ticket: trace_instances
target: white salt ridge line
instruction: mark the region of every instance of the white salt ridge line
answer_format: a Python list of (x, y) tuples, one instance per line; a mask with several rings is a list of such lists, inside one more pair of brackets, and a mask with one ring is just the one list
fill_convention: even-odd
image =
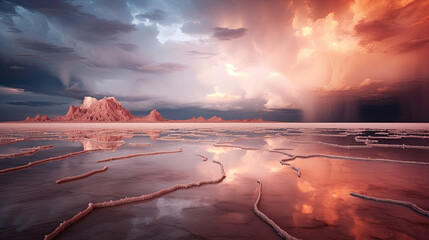
[(173, 134), (168, 134), (168, 136), (172, 136), (185, 137), (208, 137), (209, 135), (202, 134), (188, 133), (171, 133)]
[(357, 197), (363, 199), (375, 201), (384, 203), (388, 203), (392, 204), (401, 205), (407, 207), (411, 209), (422, 216), (429, 217), (429, 211), (421, 208), (419, 207), (415, 204), (410, 202), (404, 201), (399, 200), (389, 199), (374, 197), (367, 195), (356, 193), (350, 193), (351, 196)]
[(257, 180), (257, 181), (259, 185), (259, 191), (258, 196), (253, 208), (254, 213), (269, 225), (274, 229), (281, 238), (289, 240), (299, 240), (299, 239), (291, 235), (287, 232), (278, 226), (274, 221), (269, 218), (262, 212), (258, 209), (258, 206), (260, 202), (262, 191), (262, 182), (259, 180)]
[(117, 157), (108, 158), (108, 159), (99, 160), (96, 162), (107, 162), (112, 161), (119, 160), (136, 157), (143, 156), (148, 156), (164, 154), (178, 153), (183, 151), (181, 147), (179, 150), (169, 151), (152, 152), (146, 153), (141, 153), (129, 155)]
[(229, 141), (223, 141), (216, 143), (219, 144), (232, 144), (238, 141), (243, 140), (245, 139), (243, 138), (236, 138), (238, 139), (234, 139)]
[(143, 147), (147, 147), (151, 146), (151, 143), (129, 143), (130, 146)]
[(100, 143), (125, 143), (125, 141), (124, 140), (108, 141), (104, 141), (88, 138), (84, 138), (80, 139), (76, 139), (79, 140), (86, 140), (95, 142)]
[(333, 137), (345, 137), (349, 136), (349, 135), (345, 133), (335, 134), (331, 134), (315, 133), (311, 134), (311, 133), (309, 134), (305, 134), (303, 135), (318, 136)]
[(209, 159), (205, 156), (200, 154), (194, 154), (196, 155), (204, 159), (203, 160), (203, 161), (207, 161)]
[[(281, 154), (285, 155), (289, 157), (295, 157), (295, 155), (280, 151), (276, 150), (268, 150), (268, 152), (278, 153)], [(294, 159), (289, 159), (291, 160), (287, 160), (288, 161), (292, 160)], [(286, 162), (286, 158), (285, 160)]]
[(9, 141), (0, 141), (0, 145), (6, 145), (14, 143), (21, 142), (25, 140), (24, 138), (17, 138), (13, 139)]
[(29, 162), (28, 164), (15, 167), (14, 167), (3, 169), (0, 170), (0, 174), (2, 174), (15, 171), (26, 169), (34, 166), (49, 162), (54, 161), (56, 161), (71, 157), (86, 153), (96, 151), (98, 151), (98, 149), (94, 149), (96, 150), (86, 150), (70, 153), (63, 155), (58, 156), (36, 161), (34, 162)]
[(238, 141), (245, 140), (251, 140), (264, 139), (269, 138), (269, 136), (253, 137), (249, 137), (245, 136), (243, 137), (234, 139), (229, 141), (225, 141), (217, 142), (217, 144), (232, 144)]
[(394, 144), (374, 144), (370, 143), (372, 144), (368, 144), (369, 146), (376, 147), (394, 148), (411, 149), (422, 149), (429, 150), (429, 146), (420, 146), (416, 145)]
[(320, 141), (310, 141), (292, 140), (287, 140), (292, 143), (307, 144), (317, 144), (329, 146), (334, 147), (349, 149), (353, 148), (357, 149), (364, 148), (371, 148), (371, 146), (367, 145), (343, 145), (331, 143), (328, 143)]
[(301, 171), (297, 168), (293, 166), (290, 168), (294, 170), (297, 172), (297, 176), (300, 177), (301, 177)]
[(284, 132), (286, 133), (281, 133), (282, 135), (287, 136), (315, 136), (332, 137), (346, 137), (351, 135), (352, 134), (346, 133), (336, 134), (332, 134), (314, 133), (308, 133), (306, 132), (300, 133)]
[(127, 197), (117, 200), (111, 201), (113, 200), (95, 203), (89, 203), (87, 208), (85, 210), (80, 212), (68, 220), (63, 222), (52, 232), (45, 236), (45, 240), (53, 239), (58, 235), (64, 230), (87, 215), (93, 210), (97, 208), (105, 208), (118, 206), (131, 203), (143, 201), (151, 199), (182, 189), (186, 189), (209, 184), (214, 184), (222, 182), (226, 177), (224, 169), (222, 163), (213, 160), (212, 162), (220, 165), (221, 172), (222, 176), (216, 179), (212, 180), (206, 180), (198, 182), (193, 182), (186, 184), (181, 184), (175, 185), (171, 187), (160, 190), (156, 192), (139, 196), (133, 197)]
[(258, 150), (258, 148), (249, 147), (245, 147), (237, 145), (220, 144), (213, 144), (213, 146), (218, 147), (222, 147), (237, 148), (244, 150)]
[(156, 140), (165, 141), (175, 141), (192, 142), (214, 142), (213, 140), (205, 139), (189, 139), (173, 137), (161, 137)]
[[(357, 137), (357, 139), (388, 139), (386, 140), (392, 139), (399, 140), (397, 139), (410, 138), (416, 138), (425, 139), (429, 138), (429, 136), (423, 135), (400, 135), (395, 134), (395, 135), (377, 136), (370, 136), (372, 135), (364, 136), (356, 136), (355, 139), (355, 141)], [(359, 140), (361, 141), (363, 140)]]
[(322, 154), (302, 155), (294, 155), (276, 151), (269, 151), (271, 152), (275, 152), (290, 156), (290, 158), (280, 160), (280, 163), (294, 160), (297, 158), (307, 158), (322, 157), (334, 159), (350, 160), (359, 161), (365, 161), (380, 162), (384, 162), (400, 164), (408, 164), (425, 165), (429, 165), (429, 162), (406, 161), (399, 160), (383, 159), (376, 159), (356, 157), (345, 156), (329, 155)]
[[(394, 134), (396, 135), (392, 135), (390, 136), (394, 136), (402, 138), (418, 138), (425, 139), (429, 138), (429, 136), (427, 135), (423, 135), (407, 134)], [(371, 138), (373, 138), (372, 136)]]
[(56, 183), (59, 184), (63, 183), (77, 180), (88, 177), (96, 173), (98, 173), (103, 172), (108, 170), (108, 168), (106, 165), (105, 167), (101, 169), (97, 169), (80, 175), (68, 177), (57, 180)]
[(31, 155), (40, 150), (45, 150), (53, 147), (53, 145), (47, 145), (43, 146), (39, 146), (32, 148), (23, 149), (21, 150), (26, 152), (15, 153), (9, 154), (0, 154), (0, 159), (9, 158), (13, 158), (22, 156)]
[(425, 139), (429, 138), (429, 136), (427, 135), (407, 135), (403, 137), (408, 138), (418, 138)]
[(375, 132), (376, 135), (389, 135), (389, 132)]
[(365, 143), (366, 145), (369, 144), (376, 143), (379, 141), (377, 140), (372, 140), (367, 138), (365, 139), (356, 139), (355, 137), (355, 141), (358, 143)]

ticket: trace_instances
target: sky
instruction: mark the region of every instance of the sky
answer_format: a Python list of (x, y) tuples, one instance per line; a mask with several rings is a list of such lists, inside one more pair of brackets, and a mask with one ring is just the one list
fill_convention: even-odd
[(80, 105), (85, 95), (96, 97), (114, 96), (135, 115), (145, 115), (152, 109), (156, 109), (167, 119), (185, 119), (197, 116), (209, 117), (215, 114), (225, 119), (260, 118), (277, 121), (412, 122), (429, 122), (429, 1), (425, 0), (268, 0), (95, 0), (91, 1), (19, 0), (0, 2), (0, 113), (0, 121), (23, 120), (27, 115), (44, 114), (54, 117), (64, 115), (71, 104)]

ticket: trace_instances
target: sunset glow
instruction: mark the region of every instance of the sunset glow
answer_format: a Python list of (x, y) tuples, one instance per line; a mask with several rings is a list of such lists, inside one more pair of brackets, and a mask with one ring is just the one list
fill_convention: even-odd
[(333, 239), (337, 240), (404, 239), (428, 239), (429, 232), (429, 0), (0, 0), (0, 239), (107, 239), (256, 239)]
[(429, 52), (428, 38), (429, 20), (428, 16), (429, 2), (422, 0), (384, 1), (354, 0), (305, 1), (277, 0), (268, 2), (255, 0), (219, 1), (143, 1), (117, 1), (108, 3), (96, 1), (55, 1), (46, 2), (30, 1), (5, 1), (0, 10), (2, 18), (0, 41), (2, 51), (0, 90), (3, 111), (14, 108), (10, 116), (2, 116), (2, 120), (23, 119), (24, 112), (45, 114), (52, 117), (64, 114), (69, 104), (78, 104), (84, 96), (114, 96), (135, 114), (142, 114), (156, 108), (172, 119), (191, 118), (193, 113), (217, 115), (227, 119), (240, 113), (253, 118), (262, 117), (267, 120), (288, 121), (429, 121), (429, 107), (422, 102), (428, 102)]

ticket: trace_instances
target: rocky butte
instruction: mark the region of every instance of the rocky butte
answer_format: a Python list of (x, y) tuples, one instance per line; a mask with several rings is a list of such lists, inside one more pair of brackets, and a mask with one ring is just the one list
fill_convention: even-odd
[(95, 98), (86, 96), (81, 106), (70, 106), (68, 111), (64, 116), (60, 116), (54, 119), (50, 119), (47, 115), (37, 115), (33, 118), (27, 117), (23, 122), (193, 122), (197, 123), (202, 122), (265, 122), (261, 118), (257, 119), (226, 120), (224, 120), (218, 116), (214, 116), (208, 119), (201, 117), (188, 119), (186, 120), (174, 120), (164, 119), (156, 109), (152, 110), (147, 116), (139, 117), (131, 114), (129, 110), (125, 109), (115, 97), (105, 97), (99, 100)]

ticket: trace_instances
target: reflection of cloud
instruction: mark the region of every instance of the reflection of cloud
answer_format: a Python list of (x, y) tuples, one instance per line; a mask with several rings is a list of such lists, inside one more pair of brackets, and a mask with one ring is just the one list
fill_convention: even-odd
[(232, 150), (231, 148), (217, 147), (212, 146), (208, 146), (206, 149), (207, 152), (213, 153), (215, 154), (214, 159), (217, 160), (219, 159), (218, 156), (220, 154), (226, 153)]
[(156, 204), (159, 211), (156, 217), (156, 219), (163, 218), (161, 217), (168, 216), (172, 216), (176, 217), (178, 216), (182, 216), (182, 211), (187, 208), (196, 207), (206, 206), (211, 205), (206, 201), (202, 201), (202, 199), (192, 199), (192, 200), (176, 198), (160, 198), (156, 200)]
[(309, 205), (305, 204), (303, 204), (301, 210), (301, 212), (305, 214), (309, 214), (313, 212), (313, 207)]
[(277, 158), (274, 162), (270, 154), (266, 155), (264, 150), (250, 150), (252, 151), (238, 149), (228, 148), (222, 148), (218, 147), (208, 146), (206, 149), (207, 152), (212, 152), (216, 155), (212, 158), (216, 160), (222, 161), (222, 159), (236, 159), (236, 161), (230, 162), (225, 166), (226, 176), (224, 183), (234, 183), (237, 178), (244, 175), (257, 178), (263, 178), (264, 176), (272, 174), (274, 172), (278, 172), (285, 168), (277, 162)]
[(315, 189), (309, 182), (305, 181), (297, 181), (297, 185), (299, 190), (304, 193), (311, 192), (315, 191)]

